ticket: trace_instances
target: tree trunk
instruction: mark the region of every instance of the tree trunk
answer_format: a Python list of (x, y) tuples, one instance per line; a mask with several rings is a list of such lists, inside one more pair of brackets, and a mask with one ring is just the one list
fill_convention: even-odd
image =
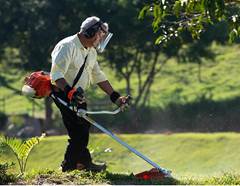
[(48, 97), (47, 98), (46, 97), (44, 101), (45, 103), (45, 119), (44, 126), (45, 132), (51, 128), (52, 120), (52, 112), (53, 114), (52, 105), (52, 99)]
[(137, 108), (133, 105), (130, 110), (130, 114), (131, 120), (130, 118), (131, 125), (129, 125), (130, 131), (138, 132), (139, 120), (139, 116), (137, 112)]
[(198, 64), (198, 79), (200, 83), (202, 82), (201, 71), (201, 67), (202, 65), (200, 61)]
[(155, 71), (158, 60), (159, 52), (156, 52), (155, 55), (153, 62), (151, 65), (151, 67), (148, 73), (147, 77), (142, 86), (140, 89), (140, 91), (136, 99), (135, 98), (135, 103), (134, 103), (136, 107), (140, 104), (139, 103), (141, 100), (143, 96), (145, 91), (146, 91), (146, 87), (147, 89), (149, 82), (150, 84), (152, 80), (150, 79), (153, 79), (155, 74)]
[(126, 79), (126, 91), (127, 95), (131, 95), (131, 89), (130, 80), (130, 76), (128, 76), (124, 79)]
[(152, 78), (149, 83), (146, 89), (145, 94), (143, 97), (142, 107), (145, 107), (146, 105), (146, 103), (150, 96), (149, 97), (150, 93), (150, 90), (153, 83), (153, 78)]

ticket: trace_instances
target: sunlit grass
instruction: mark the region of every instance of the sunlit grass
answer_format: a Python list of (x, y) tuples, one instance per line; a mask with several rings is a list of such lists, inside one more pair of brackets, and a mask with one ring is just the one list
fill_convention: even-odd
[[(239, 173), (240, 159), (239, 155), (240, 135), (237, 133), (215, 133), (211, 134), (195, 133), (185, 133), (181, 134), (161, 134), (149, 135), (145, 134), (125, 135), (120, 135), (120, 138), (159, 164), (159, 165), (172, 170), (174, 177), (181, 179), (186, 176), (189, 178), (205, 178), (209, 176), (220, 176), (224, 173)], [(136, 173), (151, 169), (151, 166), (141, 159), (129, 151), (109, 137), (103, 134), (96, 134), (91, 136), (89, 147), (95, 160), (108, 163), (108, 171), (115, 173), (122, 173), (127, 174)], [(27, 170), (30, 171), (33, 169), (38, 170), (48, 168), (57, 170), (60, 166), (67, 143), (67, 136), (58, 136), (56, 137), (48, 137), (37, 146), (33, 150), (32, 154), (29, 158)], [(6, 152), (0, 156), (0, 161), (15, 161), (14, 157), (10, 152)]]

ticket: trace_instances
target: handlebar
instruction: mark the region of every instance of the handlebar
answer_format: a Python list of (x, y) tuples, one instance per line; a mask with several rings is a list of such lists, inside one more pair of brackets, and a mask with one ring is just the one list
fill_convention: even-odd
[[(122, 111), (121, 108), (119, 108), (113, 111), (89, 111), (82, 109), (78, 109), (77, 111), (77, 115), (81, 117), (87, 115), (85, 114), (93, 115), (106, 114), (113, 115), (117, 114)], [(69, 108), (69, 109), (74, 110), (73, 106), (68, 105), (68, 103), (59, 98), (55, 97), (52, 93), (51, 97), (56, 100), (60, 102), (62, 104)], [(130, 103), (132, 98), (130, 97), (132, 96), (128, 95), (126, 101), (126, 105), (130, 105), (132, 103)]]
[[(88, 111), (83, 109), (79, 109), (77, 112), (77, 115), (81, 117), (87, 114), (91, 115), (95, 115), (106, 114), (113, 115), (117, 114), (122, 111), (121, 108), (119, 108), (113, 111)], [(131, 104), (131, 100), (132, 98), (129, 94), (126, 98), (126, 103), (124, 104), (129, 105)]]
[(119, 108), (113, 111), (88, 111), (83, 109), (79, 109), (77, 113), (77, 115), (81, 116), (82, 118), (82, 116), (87, 114), (94, 115), (105, 114), (114, 115), (120, 112), (122, 110)]

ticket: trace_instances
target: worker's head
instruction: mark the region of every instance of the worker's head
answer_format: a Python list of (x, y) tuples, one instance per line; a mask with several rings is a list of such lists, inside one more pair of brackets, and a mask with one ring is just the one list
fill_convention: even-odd
[(112, 36), (112, 32), (111, 34), (108, 30), (109, 29), (108, 24), (101, 21), (100, 18), (99, 18), (95, 16), (91, 16), (93, 17), (89, 17), (82, 22), (80, 29), (80, 33), (82, 33), (87, 40), (91, 43), (92, 43), (92, 46), (96, 48), (99, 52), (103, 52), (104, 49)]

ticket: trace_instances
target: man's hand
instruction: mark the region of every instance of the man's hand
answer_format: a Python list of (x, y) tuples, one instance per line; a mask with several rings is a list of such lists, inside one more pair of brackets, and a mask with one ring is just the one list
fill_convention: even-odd
[(121, 96), (118, 92), (114, 91), (110, 94), (110, 97), (111, 101), (117, 105), (117, 107), (118, 105), (123, 112), (127, 107), (129, 107), (131, 99), (131, 96), (130, 95), (126, 96)]
[(85, 98), (83, 94), (84, 92), (82, 88), (80, 87), (76, 89), (75, 88), (71, 89), (67, 94), (67, 96), (70, 102), (73, 106), (77, 106), (78, 107), (82, 104), (86, 102)]
[(127, 95), (129, 96), (121, 96), (116, 100), (115, 104), (119, 106), (122, 112), (123, 111), (125, 110), (130, 106), (131, 96)]

